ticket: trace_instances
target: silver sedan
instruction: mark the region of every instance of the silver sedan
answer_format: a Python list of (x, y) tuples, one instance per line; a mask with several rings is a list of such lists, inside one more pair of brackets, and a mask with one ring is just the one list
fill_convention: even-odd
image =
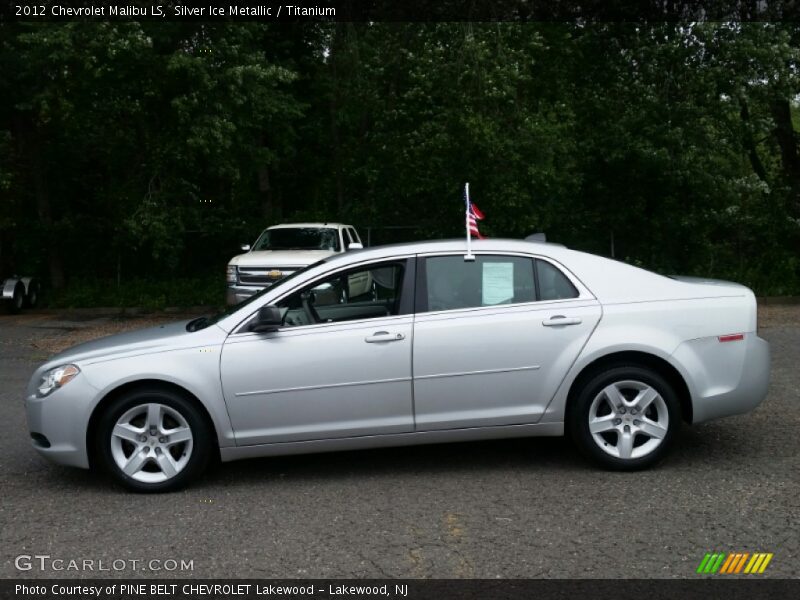
[(509, 240), (487, 240), (474, 243), (472, 256), (465, 256), (463, 241), (439, 241), (375, 248), (332, 257), (305, 268), (223, 314), (90, 341), (53, 357), (33, 374), (25, 400), (32, 444), (40, 454), (62, 465), (103, 468), (124, 485), (138, 491), (167, 491), (183, 485), (200, 474), (211, 459), (231, 460), (260, 456), (513, 437), (569, 434), (584, 454), (606, 468), (627, 470), (647, 467), (665, 456), (682, 422), (695, 423), (754, 410), (767, 394), (770, 360), (768, 344), (757, 335), (755, 297), (747, 287), (727, 282), (658, 275), (626, 264), (551, 244)]

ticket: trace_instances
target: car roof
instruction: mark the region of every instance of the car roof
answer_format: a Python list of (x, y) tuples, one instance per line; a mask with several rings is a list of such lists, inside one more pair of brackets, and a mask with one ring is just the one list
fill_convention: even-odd
[[(599, 301), (608, 305), (657, 300), (695, 298), (699, 293), (708, 294), (707, 289), (698, 291), (697, 287), (612, 259), (567, 248), (559, 244), (530, 240), (493, 238), (485, 240), (473, 240), (471, 244), (472, 251), (477, 254), (496, 253), (518, 253), (523, 255), (540, 256), (554, 261), (571, 274)], [(464, 238), (444, 240), (432, 240), (372, 247), (337, 254), (311, 266), (306, 277), (302, 276), (295, 282), (302, 285), (305, 280), (309, 280), (328, 270), (369, 261), (389, 260), (407, 256), (443, 253), (450, 254), (466, 254), (466, 242)], [(231, 331), (242, 319), (242, 313), (235, 313), (216, 323), (227, 331)], [(272, 299), (268, 291), (264, 301)], [(257, 310), (257, 305), (247, 310)], [(737, 290), (735, 295), (743, 294)]]
[(297, 223), (286, 223), (274, 225), (266, 228), (268, 229), (291, 228), (307, 227), (316, 228), (333, 228), (352, 227), (351, 225), (335, 222), (301, 222)]
[[(466, 253), (466, 242), (464, 238), (455, 239), (420, 241), (376, 246), (360, 250), (351, 251), (337, 258), (344, 261), (349, 257), (358, 257), (358, 259), (367, 259), (398, 256), (406, 254), (446, 252)], [(513, 239), (493, 238), (484, 240), (473, 240), (471, 244), (473, 251), (480, 252), (494, 251), (499, 252), (517, 252), (529, 254), (539, 253), (554, 256), (565, 252), (572, 253), (563, 245), (544, 242)], [(329, 258), (328, 262), (334, 260)]]

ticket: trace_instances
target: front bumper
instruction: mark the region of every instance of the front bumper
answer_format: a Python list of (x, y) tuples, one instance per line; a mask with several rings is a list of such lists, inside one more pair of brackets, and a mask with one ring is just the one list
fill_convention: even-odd
[(252, 296), (263, 289), (270, 287), (273, 284), (267, 284), (262, 286), (258, 286), (235, 284), (228, 284), (226, 292), (226, 305), (231, 306), (236, 305)]
[(681, 344), (673, 356), (688, 372), (692, 398), (692, 423), (699, 423), (722, 417), (746, 413), (756, 408), (765, 398), (768, 390), (771, 358), (769, 344), (754, 332), (745, 334), (743, 341), (722, 342), (716, 337), (695, 339)]
[[(43, 398), (37, 397), (35, 393), (28, 393), (25, 400), (28, 427), (31, 433), (31, 443), (37, 452), (49, 460), (58, 464), (85, 468), (89, 468), (87, 445), (87, 428), (92, 404), (98, 393), (97, 389), (90, 385), (84, 375), (80, 374), (68, 384)], [(46, 439), (46, 444), (39, 435)]]

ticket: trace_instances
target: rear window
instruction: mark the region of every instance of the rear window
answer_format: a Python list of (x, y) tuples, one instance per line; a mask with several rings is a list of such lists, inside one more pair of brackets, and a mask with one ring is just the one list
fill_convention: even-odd
[(575, 298), (579, 295), (578, 291), (565, 275), (556, 267), (549, 262), (535, 259), (539, 292), (539, 299), (544, 301)]

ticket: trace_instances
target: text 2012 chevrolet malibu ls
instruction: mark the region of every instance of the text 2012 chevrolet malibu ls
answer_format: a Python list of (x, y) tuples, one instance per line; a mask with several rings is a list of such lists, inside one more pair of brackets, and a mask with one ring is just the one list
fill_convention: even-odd
[(33, 447), (54, 462), (81, 467), (100, 466), (134, 491), (163, 491), (181, 486), (202, 472), (210, 458), (218, 454), (223, 461), (259, 456), (524, 436), (571, 434), (584, 454), (612, 469), (640, 469), (660, 459), (673, 442), (681, 421), (696, 423), (753, 410), (767, 394), (770, 346), (756, 334), (756, 302), (752, 291), (740, 285), (710, 280), (665, 277), (619, 262), (549, 244), (510, 240), (487, 240), (474, 243), (475, 260), (464, 260), (464, 241), (438, 241), (376, 248), (334, 256), (297, 272), (223, 314), (95, 340), (56, 355), (34, 373), (25, 397)]

